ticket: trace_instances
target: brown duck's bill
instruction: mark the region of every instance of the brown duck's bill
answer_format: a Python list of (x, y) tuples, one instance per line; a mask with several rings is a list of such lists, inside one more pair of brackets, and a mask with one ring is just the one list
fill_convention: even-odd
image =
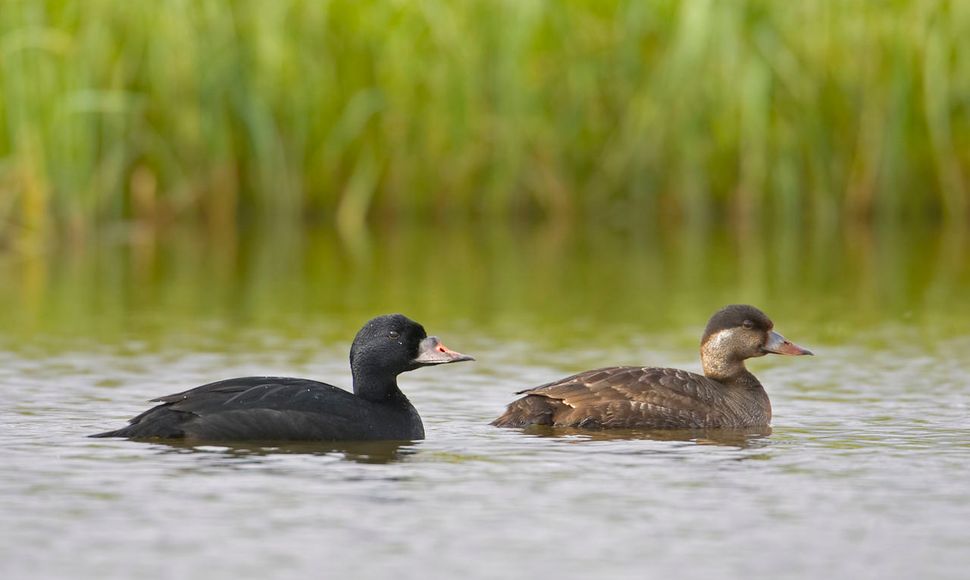
[(769, 334), (768, 340), (762, 349), (769, 353), (785, 355), (813, 355), (812, 352), (797, 345), (791, 342), (777, 332), (771, 331)]
[(441, 343), (439, 339), (433, 335), (422, 340), (419, 346), (419, 351), (417, 357), (412, 361), (419, 365), (432, 365), (475, 360), (473, 357), (451, 350)]

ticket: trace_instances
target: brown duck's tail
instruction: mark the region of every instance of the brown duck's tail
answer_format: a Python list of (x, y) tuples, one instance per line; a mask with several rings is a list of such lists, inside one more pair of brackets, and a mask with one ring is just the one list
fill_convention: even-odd
[(510, 403), (505, 413), (490, 423), (492, 426), (507, 428), (526, 427), (530, 425), (553, 425), (557, 401), (542, 396), (528, 395)]

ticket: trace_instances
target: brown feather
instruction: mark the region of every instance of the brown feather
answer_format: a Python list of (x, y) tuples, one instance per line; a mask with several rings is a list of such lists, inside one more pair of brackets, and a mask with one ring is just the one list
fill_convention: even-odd
[[(519, 392), (525, 396), (510, 404), (506, 412), (491, 424), (498, 426), (519, 427), (533, 424), (595, 428), (630, 427), (658, 428), (735, 426), (749, 423), (739, 414), (731, 411), (746, 411), (751, 406), (744, 404), (745, 394), (758, 395), (749, 391), (733, 393), (722, 384), (697, 374), (676, 369), (648, 367), (609, 367), (582, 372), (563, 379)], [(768, 416), (757, 422), (767, 424)]]
[(768, 354), (812, 354), (774, 332), (771, 320), (761, 311), (751, 305), (729, 305), (715, 313), (708, 322), (701, 343), (701, 359), (705, 375), (675, 369), (650, 367), (612, 367), (590, 370), (517, 393), (525, 396), (510, 404), (505, 413), (491, 424), (506, 427), (522, 427), (534, 424), (567, 427), (612, 428), (688, 428), (758, 427), (770, 424), (772, 406), (758, 379), (745, 368), (744, 360)]

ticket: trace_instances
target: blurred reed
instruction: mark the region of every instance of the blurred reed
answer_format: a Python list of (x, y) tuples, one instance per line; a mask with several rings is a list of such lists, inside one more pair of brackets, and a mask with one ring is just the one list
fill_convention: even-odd
[(161, 0), (156, 2), (0, 0), (0, 224), (9, 232), (88, 232), (104, 224), (194, 221), (215, 231), (229, 230), (252, 216), (288, 227), (313, 218), (354, 232), (370, 219), (587, 219), (648, 224), (673, 218), (701, 224), (713, 219), (755, 223), (848, 218), (883, 222), (915, 216), (965, 222), (970, 201), (970, 2), (940, 0), (815, 2), (723, 1), (439, 0), (357, 1)]

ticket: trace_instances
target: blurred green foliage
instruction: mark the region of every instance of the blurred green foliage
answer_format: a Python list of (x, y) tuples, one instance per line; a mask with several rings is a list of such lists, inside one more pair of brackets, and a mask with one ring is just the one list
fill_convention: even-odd
[(703, 223), (724, 217), (745, 223), (851, 218), (886, 222), (914, 215), (964, 221), (970, 201), (970, 3), (956, 0), (775, 2), (763, 0), (621, 1), (539, 0), (251, 1), (0, 0), (0, 222), (23, 232), (84, 232), (119, 221), (153, 225), (192, 220), (214, 230), (231, 229), (251, 215), (286, 226), (312, 219), (354, 230), (370, 219), (581, 218), (641, 222), (676, 219)]

